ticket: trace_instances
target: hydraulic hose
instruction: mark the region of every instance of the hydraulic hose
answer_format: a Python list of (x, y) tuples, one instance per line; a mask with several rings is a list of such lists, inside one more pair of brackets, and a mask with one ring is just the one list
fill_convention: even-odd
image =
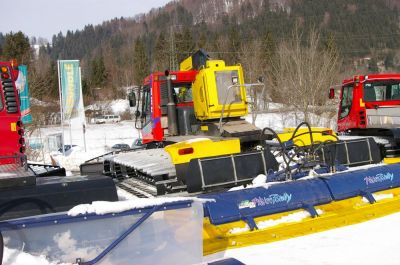
[(262, 137), (265, 133), (265, 131), (268, 131), (272, 133), (272, 134), (278, 141), (283, 153), (282, 156), (284, 161), (286, 165), (286, 171), (288, 171), (290, 175), (290, 172), (289, 163), (286, 159), (286, 156), (284, 152), (285, 148), (285, 147), (277, 134), (274, 130), (268, 127), (264, 127), (260, 135), (260, 143), (262, 146)]
[[(310, 152), (314, 157), (316, 151), (322, 148), (323, 145), (327, 143), (327, 142), (320, 143), (316, 148), (315, 143), (313, 137), (313, 132), (310, 125), (306, 122), (301, 122), (295, 129), (289, 141), (293, 141), (294, 139), (303, 135), (308, 134), (310, 135)], [(294, 158), (300, 154), (301, 150), (299, 147), (297, 150), (295, 148), (294, 154), (290, 156), (289, 154), (284, 153), (282, 154), (284, 162), (286, 166), (286, 170), (287, 174), (291, 176), (290, 163), (293, 162)], [(265, 131), (267, 131), (271, 132), (273, 136), (277, 139), (282, 150), (284, 152), (285, 148), (284, 144), (282, 142), (275, 131), (269, 127), (265, 127), (262, 131), (260, 137), (260, 143), (262, 143), (262, 137), (265, 133)], [(297, 134), (298, 130), (305, 125), (308, 129), (308, 131), (303, 133)], [(300, 164), (297, 170), (297, 171), (304, 167)], [(331, 140), (328, 142), (332, 142)]]

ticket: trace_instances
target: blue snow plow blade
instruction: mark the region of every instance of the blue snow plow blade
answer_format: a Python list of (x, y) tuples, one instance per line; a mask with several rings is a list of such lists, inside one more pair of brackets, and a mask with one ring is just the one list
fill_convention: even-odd
[(239, 190), (215, 194), (206, 194), (199, 197), (216, 200), (213, 202), (209, 202), (205, 204), (204, 212), (206, 217), (209, 217), (211, 223), (217, 225), (242, 220), (247, 222), (251, 229), (256, 228), (254, 218), (267, 215), (300, 209), (304, 209), (308, 211), (313, 218), (317, 213), (314, 206), (342, 200), (358, 196), (362, 196), (368, 199), (371, 204), (376, 201), (371, 193), (392, 188), (400, 187), (400, 169), (398, 165), (386, 165), (382, 166), (346, 172), (342, 172), (313, 179), (302, 179), (290, 182), (276, 183), (270, 186)]
[(300, 180), (275, 184), (267, 187), (261, 187), (228, 192), (216, 194), (210, 194), (201, 196), (202, 198), (213, 199), (216, 201), (205, 203), (205, 216), (210, 218), (210, 222), (215, 225), (242, 220), (246, 221), (252, 229), (256, 227), (253, 218), (261, 216), (294, 210), (302, 208), (306, 210), (313, 216), (317, 216), (314, 206), (331, 202), (332, 200), (329, 189), (323, 180), (319, 179), (309, 179), (305, 180)]
[(332, 193), (332, 198), (337, 201), (357, 196), (365, 196), (369, 201), (371, 203), (376, 202), (372, 195), (373, 192), (399, 187), (400, 187), (400, 169), (398, 165), (393, 164), (355, 171), (343, 172), (324, 179)]

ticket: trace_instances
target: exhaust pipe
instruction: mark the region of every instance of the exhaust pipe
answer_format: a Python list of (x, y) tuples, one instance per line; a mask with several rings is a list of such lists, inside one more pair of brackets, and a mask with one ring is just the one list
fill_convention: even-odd
[(178, 135), (177, 115), (176, 110), (176, 105), (174, 101), (172, 83), (171, 76), (169, 76), (169, 71), (166, 71), (165, 74), (167, 81), (168, 102), (167, 104), (168, 122), (168, 131), (170, 136), (174, 136)]

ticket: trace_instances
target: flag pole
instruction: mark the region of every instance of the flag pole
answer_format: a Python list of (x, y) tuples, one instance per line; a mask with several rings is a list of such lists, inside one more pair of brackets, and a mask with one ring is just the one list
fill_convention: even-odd
[(60, 99), (60, 119), (61, 123), (62, 137), (62, 152), (64, 157), (65, 155), (64, 138), (64, 130), (63, 125), (64, 121), (63, 119), (64, 115), (63, 114), (62, 97), (61, 79), (60, 62), (60, 60), (57, 60), (58, 76), (59, 95)]
[(87, 152), (86, 143), (86, 119), (85, 112), (83, 104), (83, 94), (82, 89), (81, 72), (81, 67), (79, 67), (79, 75), (80, 93), (80, 103), (81, 103), (79, 107), (82, 108), (83, 114), (82, 120), (83, 134), (84, 148), (85, 152)]

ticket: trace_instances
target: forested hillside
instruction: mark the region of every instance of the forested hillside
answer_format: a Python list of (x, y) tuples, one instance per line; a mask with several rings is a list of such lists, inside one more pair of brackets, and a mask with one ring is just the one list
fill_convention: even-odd
[[(22, 62), (29, 63), (32, 95), (37, 98), (49, 100), (57, 98), (56, 59), (80, 59), (82, 64), (84, 91), (87, 101), (95, 100), (99, 96), (111, 98), (121, 94), (118, 88), (126, 86), (139, 85), (145, 75), (152, 71), (161, 71), (178, 67), (180, 61), (198, 48), (203, 48), (209, 52), (212, 57), (223, 59), (231, 64), (240, 63), (244, 66), (247, 82), (254, 82), (259, 75), (264, 76), (271, 86), (277, 86), (275, 65), (282, 44), (289, 43), (298, 36), (302, 45), (306, 47), (311, 33), (317, 33), (319, 50), (326, 51), (335, 56), (339, 75), (334, 77), (330, 82), (340, 82), (340, 76), (383, 71), (399, 71), (400, 65), (399, 16), (399, 0), (260, 0), (181, 0), (171, 2), (162, 8), (154, 9), (147, 14), (107, 21), (100, 25), (88, 25), (80, 31), (54, 34), (50, 44), (41, 46), (38, 55), (22, 58)], [(0, 37), (1, 59), (9, 59), (12, 54), (7, 42), (15, 33), (2, 33)], [(271, 89), (273, 99), (283, 100), (284, 95), (278, 95), (280, 89)]]

